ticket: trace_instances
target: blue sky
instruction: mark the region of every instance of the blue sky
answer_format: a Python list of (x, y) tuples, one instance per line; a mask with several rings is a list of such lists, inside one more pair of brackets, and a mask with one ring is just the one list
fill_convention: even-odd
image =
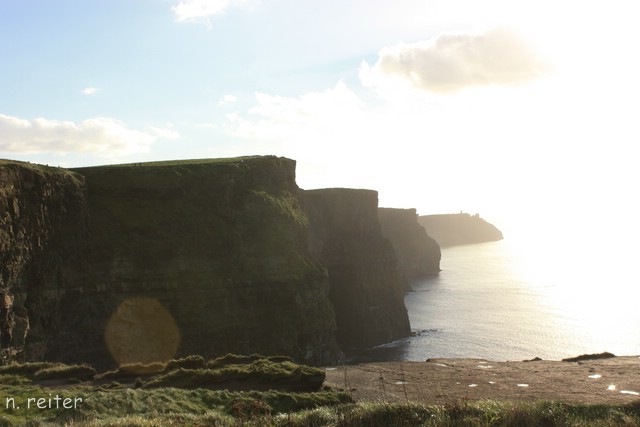
[[(3, 66), (1, 72), (2, 114), (26, 120), (41, 119), (78, 123), (96, 117), (118, 119), (128, 130), (154, 134), (150, 128), (170, 130), (172, 135), (185, 134), (178, 144), (157, 136), (152, 148), (136, 156), (121, 156), (137, 150), (107, 150), (97, 157), (95, 151), (47, 149), (46, 143), (35, 157), (30, 150), (0, 146), (3, 155), (13, 153), (26, 158), (70, 166), (118, 161), (214, 155), (216, 145), (224, 144), (225, 133), (201, 130), (224, 124), (230, 98), (249, 106), (257, 92), (291, 96), (335, 85), (339, 80), (355, 81), (361, 60), (375, 57), (379, 46), (399, 41), (403, 37), (418, 38), (421, 31), (398, 24), (388, 34), (365, 22), (386, 9), (382, 2), (356, 2), (345, 8), (336, 3), (328, 7), (312, 2), (279, 1), (267, 2), (208, 2), (221, 5), (219, 13), (187, 18), (178, 15), (179, 3), (165, 0), (141, 1), (4, 1), (0, 3)], [(353, 17), (364, 9), (369, 15)], [(196, 10), (203, 6), (191, 1)]]
[(560, 213), (580, 229), (615, 212), (636, 213), (635, 202), (630, 201), (638, 181), (636, 145), (640, 142), (636, 116), (640, 68), (636, 55), (638, 5), (631, 1), (589, 2), (441, 0), (358, 0), (315, 2), (300, 0), (0, 0), (0, 157), (68, 167), (157, 160), (267, 154), (286, 156), (298, 160), (298, 183), (304, 188), (339, 186), (378, 189), (382, 206), (416, 207), (420, 213), (473, 212), (503, 225), (517, 218), (554, 222)]

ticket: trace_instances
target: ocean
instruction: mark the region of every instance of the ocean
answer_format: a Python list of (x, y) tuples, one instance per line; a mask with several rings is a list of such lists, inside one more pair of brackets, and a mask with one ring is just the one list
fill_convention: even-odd
[(617, 355), (640, 355), (640, 287), (635, 256), (621, 248), (588, 244), (569, 246), (547, 240), (537, 244), (504, 240), (496, 242), (442, 248), (441, 273), (412, 283), (413, 292), (407, 293), (405, 300), (414, 336), (368, 350), (358, 357), (356, 361), (420, 361), (429, 358), (481, 358), (494, 361), (527, 360), (537, 357), (554, 360), (590, 353), (611, 352)]

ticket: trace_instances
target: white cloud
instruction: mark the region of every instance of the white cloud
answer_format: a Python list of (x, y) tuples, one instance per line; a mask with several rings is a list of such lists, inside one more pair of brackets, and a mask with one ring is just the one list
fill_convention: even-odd
[(235, 113), (227, 115), (230, 125), (226, 129), (231, 135), (243, 137), (256, 137), (262, 139), (280, 138), (289, 140), (300, 138), (306, 138), (310, 135), (321, 135), (334, 132), (344, 127), (353, 125), (354, 117), (363, 106), (361, 100), (342, 82), (338, 82), (335, 87), (326, 90), (322, 92), (313, 92), (297, 97), (291, 97), (277, 96), (260, 93), (256, 94), (257, 105), (249, 110), (251, 117), (246, 119)]
[[(228, 114), (224, 130), (233, 137), (242, 138), (242, 144), (234, 144), (234, 150), (227, 151), (224, 155), (239, 155), (248, 152), (281, 155), (298, 160), (299, 184), (309, 189), (318, 183), (305, 179), (313, 176), (326, 178), (325, 185), (359, 185), (344, 178), (344, 171), (354, 171), (359, 168), (366, 167), (364, 163), (353, 168), (353, 159), (371, 155), (375, 149), (371, 147), (370, 129), (373, 125), (367, 122), (372, 117), (367, 113), (365, 104), (344, 82), (338, 82), (335, 86), (322, 91), (308, 93), (295, 97), (281, 96), (257, 93), (254, 106), (247, 111)], [(363, 172), (363, 177), (368, 175)]]
[(187, 21), (202, 18), (207, 18), (222, 12), (229, 6), (230, 0), (181, 0), (178, 4), (172, 7), (172, 10), (175, 16), (178, 21)]
[(219, 105), (225, 105), (234, 103), (237, 101), (237, 97), (233, 95), (229, 94), (227, 94), (223, 96), (218, 102)]
[[(426, 42), (381, 49), (379, 61), (371, 66), (365, 63), (360, 68), (361, 87), (339, 84), (332, 88), (294, 97), (258, 94), (253, 108), (228, 115), (226, 130), (230, 135), (243, 138), (229, 155), (268, 151), (298, 159), (298, 183), (303, 188), (340, 186), (376, 188), (386, 205), (402, 207), (414, 202), (423, 213), (468, 210), (475, 212), (531, 217), (571, 199), (576, 211), (624, 210), (639, 178), (633, 150), (640, 137), (633, 106), (640, 93), (637, 60), (630, 54), (637, 30), (630, 26), (612, 28), (594, 33), (585, 29), (577, 33), (537, 28), (543, 37), (534, 41), (536, 49), (530, 47), (529, 40), (510, 30), (500, 29), (478, 34), (445, 35)], [(545, 59), (552, 53), (553, 70)]]
[(215, 123), (211, 123), (203, 122), (202, 123), (198, 123), (196, 124), (196, 128), (209, 129), (215, 129), (219, 126)]
[(129, 128), (122, 122), (116, 119), (100, 117), (85, 120), (79, 123), (38, 118), (30, 120), (0, 114), (0, 151), (24, 154), (43, 153), (91, 153), (106, 157), (149, 152), (151, 145), (156, 141), (156, 136)]
[(202, 21), (206, 22), (210, 25), (208, 18), (220, 14), (233, 5), (239, 4), (243, 4), (248, 0), (180, 0), (179, 3), (172, 7), (173, 14), (178, 22)]
[(524, 38), (514, 31), (506, 28), (498, 28), (479, 34), (445, 34), (431, 40), (410, 44), (403, 44), (384, 48), (380, 51), (377, 63), (371, 68), (365, 62), (361, 68), (361, 74), (369, 75), (369, 82), (380, 81), (389, 77), (402, 79), (421, 89), (436, 92), (454, 92), (468, 87), (494, 85), (513, 85), (531, 81), (544, 74), (549, 66)]
[(94, 87), (87, 87), (82, 90), (82, 92), (83, 94), (88, 95), (92, 95), (96, 94), (99, 90), (98, 88)]
[(171, 140), (176, 140), (181, 139), (180, 133), (174, 130), (169, 127), (161, 128), (151, 126), (147, 128), (149, 132), (158, 138), (162, 139)]

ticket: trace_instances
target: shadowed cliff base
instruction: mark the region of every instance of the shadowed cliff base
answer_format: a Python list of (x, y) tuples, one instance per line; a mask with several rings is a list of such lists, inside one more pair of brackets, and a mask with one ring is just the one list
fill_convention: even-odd
[(405, 285), (397, 266), (397, 260), (390, 242), (382, 236), (378, 216), (378, 193), (371, 190), (333, 188), (302, 191), (304, 208), (309, 218), (309, 246), (312, 254), (327, 268), (330, 285), (330, 298), (336, 314), (337, 340), (343, 349), (369, 347), (410, 335), (409, 321), (403, 298)]
[(439, 243), (440, 247), (487, 242), (502, 240), (503, 236), (502, 232), (493, 225), (487, 222), (477, 214), (473, 215), (465, 213), (449, 214), (427, 215), (420, 216), (418, 221), (426, 230), (429, 235)]

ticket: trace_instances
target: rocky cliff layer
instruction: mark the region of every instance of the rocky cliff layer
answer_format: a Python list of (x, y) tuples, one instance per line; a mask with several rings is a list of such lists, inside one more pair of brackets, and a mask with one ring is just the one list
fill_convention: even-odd
[(409, 335), (410, 328), (406, 309), (403, 300), (405, 284), (397, 267), (397, 261), (390, 242), (382, 236), (378, 216), (378, 203), (377, 192), (369, 190), (341, 189), (321, 189), (302, 192), (302, 197), (309, 220), (309, 245), (312, 253), (328, 270), (330, 286), (330, 298), (335, 310), (337, 327), (337, 341), (343, 347), (367, 347), (391, 341)]
[[(160, 354), (167, 358), (177, 355), (199, 354), (211, 356), (232, 352), (241, 353), (285, 354), (308, 363), (329, 363), (337, 358), (334, 314), (329, 300), (326, 272), (309, 254), (306, 244), (307, 221), (298, 204), (294, 161), (270, 156), (198, 162), (149, 163), (136, 166), (86, 168), (76, 170), (86, 178), (88, 192), (90, 249), (90, 268), (85, 273), (87, 286), (77, 303), (78, 308), (66, 318), (76, 337), (83, 337), (79, 345), (56, 349), (58, 354), (66, 350), (66, 359), (79, 352), (94, 360), (107, 350), (118, 362), (151, 361)], [(105, 332), (87, 348), (85, 344), (96, 331)]]
[(155, 163), (77, 169), (73, 172), (31, 169), (14, 164), (2, 164), (0, 203), (2, 218), (1, 248), (3, 305), (0, 313), (3, 349), (20, 350), (27, 335), (23, 358), (43, 358), (72, 362), (88, 361), (98, 366), (135, 361), (145, 362), (190, 354), (213, 356), (229, 352), (244, 353), (285, 354), (309, 363), (330, 363), (340, 355), (335, 341), (335, 317), (328, 296), (327, 271), (310, 256), (307, 247), (307, 219), (298, 204), (294, 161), (273, 156), (212, 161)]
[(41, 359), (46, 356), (49, 346), (58, 339), (58, 334), (64, 327), (61, 322), (61, 312), (73, 308), (74, 302), (67, 294), (78, 282), (78, 267), (87, 242), (87, 214), (84, 178), (77, 174), (59, 169), (18, 162), (0, 161), (0, 344), (3, 359), (15, 357), (19, 353), (26, 358)]
[(480, 218), (478, 214), (472, 215), (465, 213), (451, 214), (429, 215), (420, 216), (418, 220), (421, 225), (425, 228), (428, 234), (436, 240), (441, 247), (495, 241), (503, 239), (502, 232), (493, 225)]
[(295, 183), (295, 161), (271, 156), (249, 158), (167, 162), (85, 168), (70, 171), (15, 162), (0, 162), (0, 342), (3, 357), (90, 363), (101, 368), (127, 362), (147, 362), (191, 354), (211, 357), (231, 352), (242, 353), (284, 354), (311, 364), (332, 363), (341, 355), (337, 342), (345, 349), (384, 343), (410, 334), (409, 323), (403, 300), (404, 283), (398, 270), (391, 243), (380, 234), (376, 191), (335, 189), (304, 192)]
[(430, 274), (438, 273), (440, 269), (441, 252), (438, 244), (418, 222), (418, 217), (415, 209), (378, 208), (378, 216), (383, 236), (389, 239), (393, 247), (398, 260), (398, 267), (407, 280), (411, 281)]

